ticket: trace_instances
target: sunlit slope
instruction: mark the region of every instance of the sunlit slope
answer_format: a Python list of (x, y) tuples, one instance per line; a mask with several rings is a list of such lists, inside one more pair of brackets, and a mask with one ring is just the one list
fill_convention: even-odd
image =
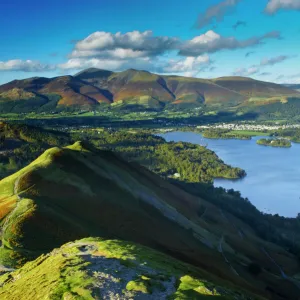
[[(51, 148), (22, 170), (0, 181), (1, 236), (0, 261), (4, 266), (21, 265), (25, 259), (30, 259), (72, 240), (89, 236), (100, 236), (104, 238), (116, 238), (135, 242), (154, 248), (183, 261), (190, 263), (214, 275), (255, 293), (265, 296), (274, 295), (274, 299), (293, 298), (299, 291), (295, 280), (299, 271), (297, 259), (284, 249), (263, 241), (257, 237), (254, 231), (241, 220), (202, 199), (194, 197), (169, 183), (139, 165), (127, 163), (111, 152), (98, 151), (77, 141), (74, 145), (64, 148)], [(287, 278), (282, 277), (282, 269)]]
[(282, 85), (269, 82), (260, 81), (245, 77), (237, 77), (233, 76), (231, 77), (222, 77), (211, 80), (215, 83), (220, 86), (236, 92), (248, 98), (256, 97), (263, 98), (267, 98), (277, 96), (290, 96), (297, 95), (298, 92)]
[(191, 104), (189, 105), (195, 104), (194, 105), (203, 103), (217, 105), (215, 104), (226, 105), (235, 105), (240, 103), (246, 100), (244, 96), (234, 91), (222, 87), (215, 84), (209, 80), (196, 78), (191, 78), (176, 76), (165, 76), (166, 81), (169, 89), (173, 92), (176, 98), (173, 104), (178, 105)]
[[(96, 152), (85, 149), (79, 142), (72, 146), (63, 149), (53, 148), (48, 150), (30, 165), (13, 175), (1, 181), (1, 203), (9, 214), (3, 213), (3, 243), (7, 248), (32, 250), (30, 251), (49, 249), (75, 238), (92, 234), (100, 234), (104, 236), (116, 236), (150, 245), (176, 253), (191, 249), (200, 250), (207, 247), (199, 241), (194, 235), (210, 234), (190, 220), (197, 218), (197, 211), (201, 206), (192, 197), (169, 184), (140, 166), (128, 164), (110, 152)], [(211, 235), (212, 239), (217, 247), (219, 237)]]
[(264, 82), (244, 77), (223, 77), (215, 79), (204, 79), (188, 77), (156, 74), (146, 71), (131, 69), (120, 72), (114, 72), (93, 68), (82, 71), (73, 76), (62, 76), (51, 78), (35, 77), (22, 80), (15, 80), (0, 86), (0, 113), (56, 112), (68, 110), (89, 110), (100, 109), (103, 104), (112, 104), (113, 108), (132, 110), (143, 110), (147, 109), (154, 110), (190, 108), (200, 107), (204, 105), (226, 107), (235, 107), (240, 104), (252, 106), (254, 100), (259, 104), (257, 100), (263, 101), (267, 104), (281, 99), (285, 100), (289, 97), (299, 97), (300, 93), (292, 88), (268, 82)]
[(95, 238), (88, 238), (64, 245), (60, 248), (40, 257), (34, 261), (26, 264), (19, 270), (0, 276), (0, 299), (5, 300), (40, 299), (204, 299), (214, 297), (221, 299), (264, 299), (246, 292), (203, 271), (162, 254), (149, 248), (143, 247), (129, 242), (117, 240), (103, 240)]
[(175, 99), (175, 96), (168, 89), (165, 81), (161, 76), (145, 71), (140, 71), (131, 69), (126, 71), (115, 73), (108, 78), (106, 84), (113, 95), (114, 107), (122, 107), (136, 109), (149, 109), (162, 110), (168, 103), (172, 103)]
[[(0, 86), (0, 101), (1, 105), (0, 112), (16, 112), (45, 111), (51, 111), (70, 106), (80, 108), (90, 109), (100, 103), (110, 103), (111, 101), (109, 94), (102, 90), (92, 85), (85, 83), (79, 79), (71, 76), (59, 76), (61, 77), (50, 78), (42, 78), (36, 77), (23, 80), (15, 80), (9, 83)], [(15, 100), (12, 104), (9, 100)]]

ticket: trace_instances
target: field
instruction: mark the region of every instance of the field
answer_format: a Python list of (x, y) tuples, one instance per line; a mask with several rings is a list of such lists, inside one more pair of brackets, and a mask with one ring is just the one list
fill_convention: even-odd
[(259, 131), (243, 130), (233, 130), (231, 131), (230, 132), (230, 133), (238, 136), (238, 135), (249, 136), (269, 136), (270, 134), (270, 133)]

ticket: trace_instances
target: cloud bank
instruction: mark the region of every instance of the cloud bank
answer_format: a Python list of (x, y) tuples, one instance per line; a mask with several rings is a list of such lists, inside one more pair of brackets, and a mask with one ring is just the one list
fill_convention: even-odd
[[(276, 64), (280, 63), (288, 59), (295, 57), (295, 56), (280, 55), (280, 56), (269, 58), (265, 58), (261, 60), (259, 64), (250, 66), (249, 68), (243, 68), (245, 67), (239, 68), (237, 68), (232, 74), (236, 76), (250, 76), (258, 73), (261, 72), (261, 69), (268, 66), (272, 66)], [(271, 74), (268, 72), (263, 72), (259, 75), (264, 76)]]
[[(212, 30), (206, 32), (189, 40), (181, 40), (175, 37), (155, 36), (152, 31), (134, 31), (122, 33), (120, 32), (115, 33), (100, 31), (95, 32), (80, 40), (76, 40), (72, 49), (65, 62), (54, 65), (43, 64), (37, 61), (29, 60), (12, 60), (0, 62), (0, 71), (9, 71), (42, 72), (53, 70), (67, 71), (84, 69), (93, 67), (115, 71), (122, 70), (129, 68), (146, 69), (153, 72), (166, 73), (183, 74), (187, 76), (195, 76), (201, 71), (213, 70), (213, 63), (209, 54), (224, 50), (234, 50), (257, 46), (262, 44), (269, 39), (280, 39), (280, 32), (276, 31), (269, 32), (260, 36), (255, 36), (247, 39), (241, 40), (234, 37), (224, 37)], [(251, 66), (250, 68), (240, 68), (235, 71), (236, 74), (250, 75), (256, 73), (261, 66), (272, 65), (288, 58), (287, 56), (278, 56), (280, 57), (266, 59), (262, 61), (260, 65)], [(174, 58), (166, 60), (170, 53)], [(248, 52), (247, 57), (253, 53)]]
[(37, 61), (27, 60), (14, 59), (16, 60), (0, 61), (0, 71), (14, 71), (33, 72), (40, 72), (53, 70), (56, 67), (49, 65), (41, 63)]
[(238, 40), (234, 37), (223, 37), (212, 30), (206, 31), (206, 33), (196, 37), (191, 40), (184, 43), (181, 47), (179, 54), (185, 56), (196, 56), (200, 55), (204, 53), (213, 53), (222, 50), (232, 50), (246, 48), (252, 46), (256, 46), (262, 44), (265, 40), (270, 39), (280, 39), (280, 32), (274, 31), (267, 33), (261, 36), (254, 37), (244, 40)]
[(145, 32), (136, 31), (128, 32), (123, 34), (119, 32), (114, 34), (109, 32), (98, 31), (79, 41), (75, 45), (75, 47), (70, 56), (71, 58), (94, 57), (120, 59), (135, 58), (156, 56), (163, 53), (175, 49), (179, 41), (177, 38), (161, 36), (154, 36), (152, 31), (143, 31)]
[(272, 14), (271, 15), (276, 13), (280, 10), (300, 10), (300, 0), (269, 0), (269, 1), (265, 9), (265, 13), (270, 14)]
[(205, 70), (213, 63), (208, 55), (202, 55), (204, 56), (192, 57), (187, 57), (182, 59), (176, 60), (171, 60), (164, 66), (162, 71), (165, 73), (178, 74), (184, 73), (183, 74), (183, 75), (192, 77), (193, 76), (197, 75), (199, 72)]

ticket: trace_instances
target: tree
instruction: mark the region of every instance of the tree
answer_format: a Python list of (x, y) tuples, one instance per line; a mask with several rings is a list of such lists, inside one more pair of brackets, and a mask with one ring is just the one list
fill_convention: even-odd
[(5, 137), (4, 133), (0, 132), (0, 147), (2, 147), (4, 145)]

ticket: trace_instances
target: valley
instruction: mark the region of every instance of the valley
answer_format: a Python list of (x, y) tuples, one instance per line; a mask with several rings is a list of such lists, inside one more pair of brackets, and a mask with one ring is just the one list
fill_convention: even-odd
[(10, 0), (0, 2), (1, 19), (0, 78), (0, 300), (214, 300), (300, 300), (300, 111), (299, 34), (300, 0), (273, 0), (253, 1), (229, 0), (142, 0), (60, 1)]
[[(158, 250), (215, 275), (212, 280), (228, 287), (229, 281), (255, 294), (265, 296), (269, 293), (281, 299), (281, 294), (297, 295), (297, 284), (287, 281), (288, 292), (277, 285), (278, 268), (260, 249), (264, 248), (270, 256), (275, 258), (289, 278), (297, 278), (297, 250), (300, 245), (297, 219), (277, 217), (267, 213), (262, 213), (238, 192), (213, 187), (212, 182), (224, 178), (248, 178), (244, 170), (226, 164), (208, 147), (185, 142), (181, 136), (178, 142), (167, 141), (156, 134), (164, 128), (85, 128), (70, 127), (66, 130), (58, 131), (17, 124), (1, 123), (2, 139), (2, 160), (15, 158), (15, 168), (4, 172), (15, 173), (0, 182), (0, 198), (2, 218), (2, 246), (0, 250), (0, 262), (6, 267), (20, 267), (26, 262), (67, 242), (88, 236), (99, 236), (105, 239), (114, 238), (133, 241)], [(251, 273), (257, 264), (265, 266), (255, 276)], [(117, 223), (111, 223), (107, 215), (113, 215)], [(85, 208), (84, 214), (80, 213), (83, 204)], [(11, 285), (3, 278), (6, 287)]]
[(15, 80), (0, 86), (0, 113), (10, 118), (16, 116), (31, 114), (33, 118), (43, 116), (60, 117), (76, 115), (88, 115), (95, 116), (104, 114), (112, 117), (140, 112), (147, 115), (152, 113), (156, 115), (175, 117), (179, 115), (184, 118), (197, 117), (201, 119), (213, 120), (217, 117), (218, 121), (247, 120), (277, 120), (281, 119), (299, 121), (300, 101), (300, 93), (296, 89), (269, 82), (258, 81), (250, 78), (237, 76), (205, 79), (177, 76), (164, 76), (145, 71), (130, 69), (120, 72), (115, 72), (94, 68), (90, 68), (71, 76), (62, 76), (51, 78), (37, 77), (20, 80)]
[[(0, 257), (3, 264), (22, 265), (26, 260), (31, 259), (47, 249), (47, 252), (69, 241), (86, 236), (100, 236), (106, 239), (114, 237), (144, 244), (199, 267), (204, 270), (211, 270), (223, 280), (228, 280), (250, 291), (264, 295), (263, 289), (271, 283), (257, 284), (271, 276), (275, 284), (277, 271), (267, 260), (262, 260), (263, 254), (258, 250), (264, 246), (273, 257), (278, 252), (290, 264), (284, 264), (287, 275), (293, 277), (296, 269), (291, 267), (295, 257), (281, 248), (277, 250), (275, 244), (267, 243), (242, 219), (236, 215), (219, 208), (204, 196), (196, 197), (181, 190), (175, 185), (164, 180), (136, 164), (129, 164), (115, 154), (105, 151), (101, 151), (79, 142), (63, 148), (56, 147), (48, 150), (27, 167), (1, 181), (1, 209), (4, 219)], [(249, 264), (258, 262), (264, 266), (259, 275), (259, 280), (248, 271)], [(227, 201), (242, 201), (229, 193), (220, 198), (227, 197)], [(297, 293), (297, 286), (291, 284), (287, 293)], [(118, 221), (117, 223), (111, 222), (111, 215)], [(241, 248), (241, 238), (244, 244), (248, 248)], [(283, 294), (285, 290), (277, 290), (276, 293)], [(262, 219), (273, 218), (260, 215)], [(84, 215), (82, 211), (82, 203), (84, 203)], [(274, 219), (273, 227), (277, 226)], [(291, 220), (293, 226), (298, 226)], [(272, 289), (279, 285), (272, 285)], [(281, 243), (287, 243), (282, 239)], [(251, 258), (254, 254), (256, 259)]]
[[(200, 299), (206, 295), (216, 296), (222, 299), (296, 299), (299, 292), (299, 257), (300, 241), (296, 197), (295, 182), (286, 182), (280, 177), (266, 188), (262, 176), (269, 176), (260, 170), (255, 156), (246, 164), (248, 152), (241, 142), (258, 148), (250, 150), (253, 155), (260, 147), (254, 143), (260, 138), (291, 141), (292, 149), (268, 149), (268, 151), (297, 151), (300, 130), (297, 118), (290, 118), (290, 108), (284, 118), (271, 120), (267, 114), (240, 113), (241, 108), (250, 107), (245, 91), (252, 80), (232, 78), (206, 81), (195, 79), (161, 77), (147, 72), (132, 70), (116, 73), (93, 69), (74, 76), (66, 76), (53, 79), (37, 78), (13, 82), (2, 86), (2, 103), (9, 98), (16, 107), (0, 114), (0, 213), (1, 223), (0, 272), (0, 296), (4, 299), (25, 299), (36, 293), (64, 297), (77, 295), (78, 299), (94, 299), (98, 296), (151, 299), (169, 297), (176, 299)], [(180, 95), (200, 87), (212, 93), (212, 98), (216, 100), (216, 89), (225, 88), (239, 94), (236, 101), (244, 102), (222, 104), (210, 102), (209, 98), (196, 99)], [(140, 87), (143, 92), (148, 84), (154, 85), (156, 96), (167, 88), (179, 92), (171, 94), (169, 102), (153, 109), (151, 100), (141, 109)], [(40, 279), (34, 275), (45, 271), (56, 279), (40, 287)], [(292, 202), (292, 211), (283, 211), (279, 201), (287, 195)], [(169, 266), (179, 265), (171, 271), (159, 260), (155, 250), (165, 254)], [(134, 89), (135, 95), (123, 101), (116, 100), (122, 85), (122, 99)], [(259, 154), (268, 163), (261, 168), (270, 168), (271, 152)], [(22, 290), (26, 277), (34, 283), (34, 289)], [(228, 149), (238, 150), (244, 156), (233, 160)], [(281, 160), (283, 164), (296, 166), (295, 156), (289, 154), (290, 161)], [(264, 85), (256, 91), (256, 97), (267, 97)], [(236, 80), (245, 84), (244, 89), (236, 89)], [(295, 93), (277, 86), (283, 94)], [(40, 101), (46, 101), (41, 110), (36, 107)], [(258, 198), (248, 191), (263, 192)], [(55, 263), (54, 270), (49, 270), (50, 261)], [(118, 272), (108, 271), (112, 265)], [(279, 105), (289, 105), (288, 99)], [(138, 247), (143, 247), (144, 257)], [(253, 182), (254, 177), (261, 187)], [(20, 107), (27, 108), (19, 113)]]

